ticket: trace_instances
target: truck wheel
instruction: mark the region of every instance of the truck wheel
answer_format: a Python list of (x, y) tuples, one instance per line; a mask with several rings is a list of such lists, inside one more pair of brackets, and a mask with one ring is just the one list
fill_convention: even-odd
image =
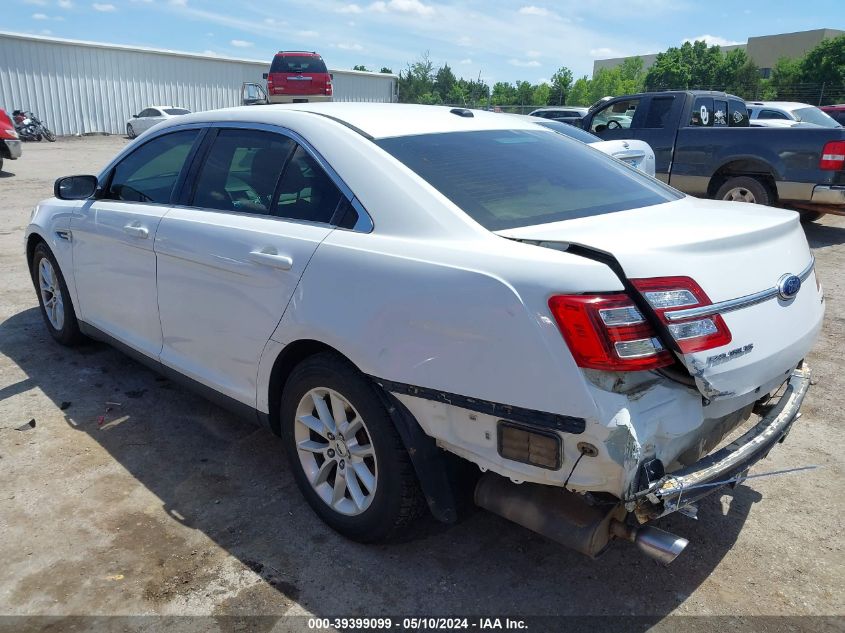
[(304, 360), (293, 370), (283, 390), (281, 408), (281, 436), (296, 483), (314, 512), (334, 530), (353, 540), (368, 543), (392, 540), (399, 536), (425, 512), (425, 503), (411, 461), (388, 413), (379, 399), (371, 382), (346, 360), (332, 353), (320, 353)]
[(766, 184), (755, 178), (746, 176), (729, 178), (717, 191), (715, 198), (721, 200), (743, 202), (755, 204), (768, 205), (772, 204), (773, 198)]
[(825, 215), (824, 213), (808, 211), (799, 210), (800, 218), (801, 223), (808, 223), (813, 222), (818, 219)]

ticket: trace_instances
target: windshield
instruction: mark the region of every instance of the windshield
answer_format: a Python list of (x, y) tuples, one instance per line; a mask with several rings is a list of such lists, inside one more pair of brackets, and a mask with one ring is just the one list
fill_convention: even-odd
[(164, 112), (169, 115), (181, 115), (190, 114), (190, 110), (185, 109), (181, 108), (170, 108), (168, 109), (164, 109)]
[(802, 122), (815, 124), (824, 127), (841, 127), (838, 122), (822, 111), (815, 107), (811, 106), (810, 107), (802, 108), (795, 110), (793, 113), (797, 120)]
[(539, 130), (500, 130), (431, 134), (382, 139), (375, 142), (419, 175), (480, 224), (490, 230), (500, 230), (597, 215), (659, 204), (679, 199), (682, 194), (629, 168), (615, 160), (581, 143), (560, 134)]
[(574, 126), (566, 123), (550, 120), (540, 120), (537, 124), (587, 144), (598, 142), (602, 140), (601, 138)]

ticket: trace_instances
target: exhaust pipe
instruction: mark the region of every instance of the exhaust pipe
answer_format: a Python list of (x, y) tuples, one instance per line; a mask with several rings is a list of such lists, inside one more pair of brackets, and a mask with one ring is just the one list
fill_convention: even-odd
[(666, 566), (673, 562), (690, 542), (686, 539), (652, 526), (642, 526), (636, 527), (626, 525), (618, 521), (612, 521), (611, 526), (611, 533), (615, 536), (629, 541), (635, 544), (640, 551)]
[(627, 512), (622, 504), (598, 506), (589, 505), (582, 496), (557, 487), (527, 483), (515, 484), (505, 478), (488, 471), (479, 480), (475, 489), (475, 503), (479, 506), (567, 547), (593, 558), (597, 557), (605, 551), (614, 537), (624, 539), (634, 543), (642, 552), (666, 565), (672, 562), (688, 544), (687, 540), (651, 526), (633, 527), (621, 523)]

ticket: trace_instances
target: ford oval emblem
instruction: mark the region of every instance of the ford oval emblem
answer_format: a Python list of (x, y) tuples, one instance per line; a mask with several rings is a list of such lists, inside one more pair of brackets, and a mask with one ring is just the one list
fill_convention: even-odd
[(798, 276), (790, 274), (785, 274), (780, 278), (777, 286), (779, 297), (784, 300), (789, 300), (795, 297), (800, 290), (802, 284), (801, 280)]

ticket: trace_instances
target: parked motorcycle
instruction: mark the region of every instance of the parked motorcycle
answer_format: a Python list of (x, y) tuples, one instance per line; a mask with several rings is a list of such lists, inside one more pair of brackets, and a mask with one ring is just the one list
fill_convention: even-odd
[(30, 111), (14, 110), (12, 114), (15, 127), (21, 140), (26, 141), (40, 141), (44, 139), (53, 143), (56, 139), (56, 135)]

